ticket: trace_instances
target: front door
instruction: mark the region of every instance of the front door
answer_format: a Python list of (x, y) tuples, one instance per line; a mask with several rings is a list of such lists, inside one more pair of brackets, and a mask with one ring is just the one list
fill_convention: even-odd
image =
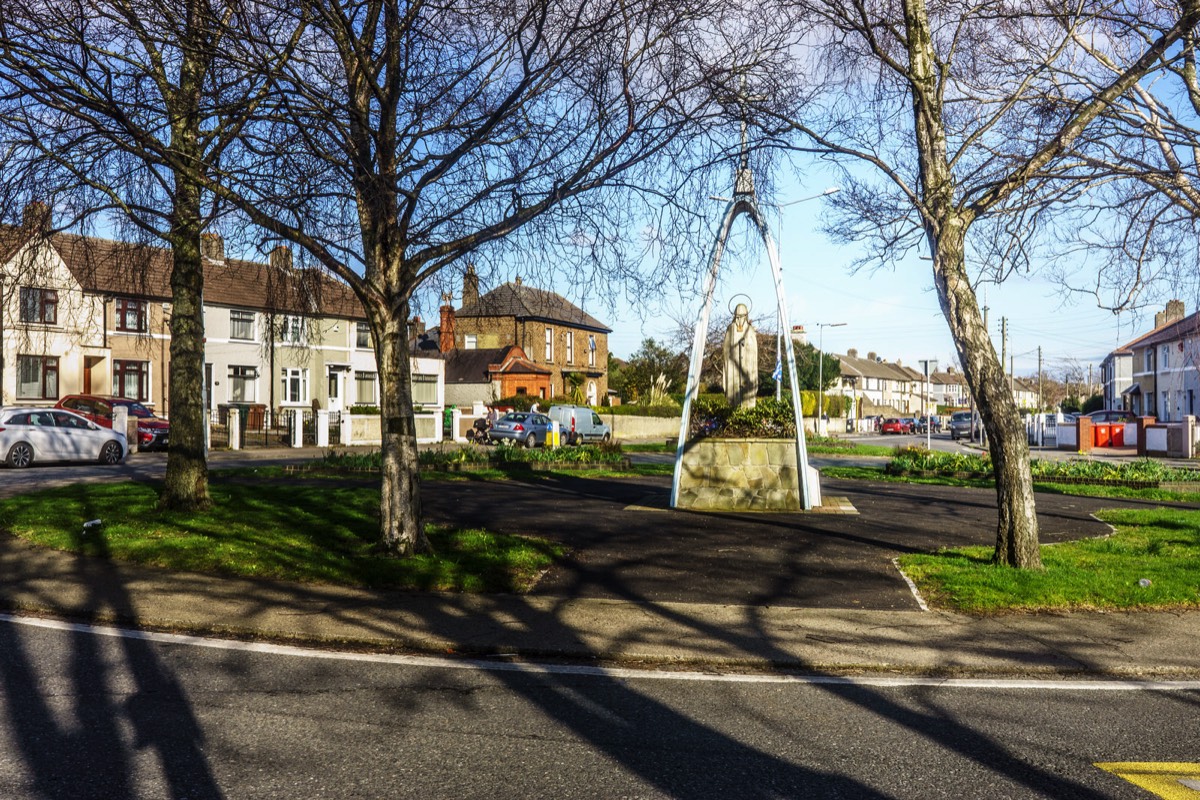
[(328, 379), (328, 397), (327, 399), (328, 409), (331, 413), (343, 411), (344, 377), (346, 373), (342, 370), (334, 367), (327, 367)]

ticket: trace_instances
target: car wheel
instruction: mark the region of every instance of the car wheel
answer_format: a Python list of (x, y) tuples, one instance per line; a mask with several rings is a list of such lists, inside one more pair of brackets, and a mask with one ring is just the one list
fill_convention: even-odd
[(533, 449), (536, 445), (536, 438), (535, 434), (531, 432), (526, 438), (524, 442), (525, 446), (529, 449)]
[(123, 455), (123, 451), (121, 445), (116, 441), (110, 441), (105, 443), (100, 452), (99, 461), (105, 464), (114, 465), (120, 462)]
[(11, 447), (7, 457), (7, 461), (9, 465), (15, 468), (23, 468), (27, 467), (32, 463), (33, 457), (32, 447), (28, 443), (22, 442), (18, 442)]
[(602, 442), (606, 444), (611, 441), (611, 434), (606, 432), (602, 438)]

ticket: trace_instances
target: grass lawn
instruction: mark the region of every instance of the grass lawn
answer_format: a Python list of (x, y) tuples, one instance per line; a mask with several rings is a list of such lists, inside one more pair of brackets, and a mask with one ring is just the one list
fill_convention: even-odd
[(913, 554), (900, 557), (901, 566), (931, 604), (942, 608), (979, 613), (1004, 611), (1156, 609), (1200, 608), (1200, 510), (1162, 508), (1106, 511), (1098, 516), (1118, 529), (1111, 537), (1042, 546), (1041, 551), (1045, 570), (1037, 573), (990, 565), (992, 547), (946, 549), (935, 554)]
[[(1163, 502), (1200, 503), (1200, 492), (1193, 493), (1159, 489), (1141, 489), (1119, 486), (1040, 482), (1034, 478), (1034, 491), (1040, 493), (1123, 499), (1137, 499)], [(823, 467), (820, 471), (822, 475), (830, 478), (978, 488), (994, 488), (994, 480), (990, 478), (968, 479), (938, 476), (900, 476), (887, 474), (882, 467)]]
[[(477, 529), (426, 528), (437, 554), (401, 560), (378, 556), (371, 551), (377, 537), (379, 489), (350, 485), (327, 484), (316, 487), (259, 480), (250, 486), (214, 475), (209, 488), (215, 504), (208, 513), (157, 512), (157, 486), (138, 483), (84, 485), (50, 490), (0, 501), (0, 530), (46, 547), (178, 570), (377, 588), (475, 592), (522, 592), (530, 589), (542, 572), (566, 552), (563, 546), (539, 539), (497, 534)], [(102, 526), (84, 533), (84, 521), (102, 519)]]

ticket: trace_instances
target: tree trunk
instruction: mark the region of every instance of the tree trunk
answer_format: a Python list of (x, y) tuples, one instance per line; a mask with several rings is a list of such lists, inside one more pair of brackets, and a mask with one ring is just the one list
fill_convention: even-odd
[(934, 277), (942, 307), (950, 327), (966, 380), (979, 408), (983, 425), (988, 437), (996, 484), (999, 515), (993, 563), (1027, 569), (1041, 569), (1037, 522), (1027, 439), (1009, 384), (982, 319), (977, 301), (964, 267), (964, 244), (966, 225), (960, 220), (951, 220), (941, 228), (943, 234), (935, 239)]
[(196, 510), (209, 506), (207, 455), (205, 441), (203, 285), (203, 268), (201, 252), (201, 236), (202, 228), (199, 193), (191, 183), (177, 177), (173, 222), (170, 238), (173, 260), (171, 277), (172, 297), (169, 388), (171, 432), (166, 472), (159, 504), (161, 508), (176, 510)]
[(424, 531), (420, 499), (419, 465), (411, 389), (411, 367), (407, 333), (408, 305), (405, 301), (399, 307), (378, 309), (371, 314), (373, 330), (376, 335), (376, 351), (380, 381), (382, 453), (382, 476), (380, 506), (380, 534), (379, 549), (388, 555), (403, 557), (430, 551), (430, 545)]

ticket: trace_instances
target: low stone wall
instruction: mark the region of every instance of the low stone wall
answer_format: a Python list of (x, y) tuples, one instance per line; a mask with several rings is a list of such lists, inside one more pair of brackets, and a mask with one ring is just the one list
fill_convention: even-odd
[(683, 455), (677, 507), (696, 510), (802, 511), (802, 506), (797, 477), (796, 447), (794, 441), (771, 439), (702, 439), (688, 444)]
[(656, 417), (609, 414), (601, 410), (597, 412), (602, 420), (612, 427), (614, 438), (625, 441), (672, 438), (677, 440), (681, 423), (681, 417)]

